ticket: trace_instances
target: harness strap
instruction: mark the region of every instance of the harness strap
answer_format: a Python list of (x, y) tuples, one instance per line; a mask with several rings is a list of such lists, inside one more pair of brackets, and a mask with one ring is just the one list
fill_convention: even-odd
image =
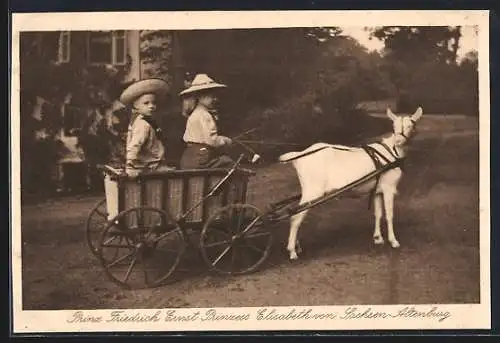
[(370, 146), (367, 145), (362, 147), (372, 160), (377, 170), (383, 166), (379, 158), (376, 157), (379, 156), (383, 159), (384, 159), (386, 163), (389, 163), (388, 159), (377, 151), (377, 150)]
[[(387, 159), (377, 151), (377, 150), (370, 146), (367, 145), (362, 147), (372, 160), (374, 164), (376, 169), (380, 169), (383, 166), (379, 159), (375, 156), (377, 155), (380, 156), (387, 161)], [(368, 209), (370, 209), (372, 200), (374, 198), (375, 192), (379, 183), (380, 175), (377, 175), (374, 187), (372, 189), (369, 194), (368, 199)]]
[[(374, 164), (376, 169), (381, 169), (384, 165), (379, 158), (385, 161), (385, 165), (392, 163), (389, 159), (376, 149), (370, 146), (366, 145), (362, 147), (372, 160)], [(370, 191), (368, 201), (368, 209), (371, 209), (371, 204), (373, 199), (380, 180), (381, 174), (377, 175), (375, 184), (372, 190)], [(393, 154), (387, 145), (381, 142), (379, 142), (396, 160), (398, 163), (393, 168), (399, 167), (401, 168), (402, 159), (397, 156)]]
[(394, 148), (392, 152), (391, 150), (386, 144), (382, 142), (378, 142), (378, 144), (382, 145), (397, 161), (398, 159), (398, 167), (402, 170), (404, 170), (404, 158), (400, 157)]
[(395, 147), (392, 148), (392, 149), (383, 142), (379, 142), (376, 144), (379, 144), (383, 146), (395, 159), (398, 159), (399, 157), (399, 155), (395, 149)]
[(349, 151), (349, 149), (338, 147), (340, 146), (324, 146), (313, 150), (309, 151), (302, 154), (286, 160), (286, 162), (288, 162), (304, 157), (312, 154), (325, 149), (331, 149), (345, 151)]

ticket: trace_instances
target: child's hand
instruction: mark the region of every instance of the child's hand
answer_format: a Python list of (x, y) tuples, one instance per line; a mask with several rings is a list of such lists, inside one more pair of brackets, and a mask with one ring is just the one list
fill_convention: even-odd
[(225, 146), (226, 145), (232, 145), (232, 143), (233, 143), (231, 138), (227, 137), (224, 137)]

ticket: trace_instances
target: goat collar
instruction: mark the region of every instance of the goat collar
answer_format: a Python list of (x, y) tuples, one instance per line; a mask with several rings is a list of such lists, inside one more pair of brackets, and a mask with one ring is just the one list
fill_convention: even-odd
[(374, 164), (375, 168), (378, 169), (382, 168), (388, 165), (393, 165), (389, 169), (396, 168), (400, 168), (402, 171), (405, 158), (405, 156), (398, 153), (397, 149), (395, 147), (391, 147), (384, 142), (378, 142), (362, 147), (369, 156)]
[(379, 142), (377, 143), (384, 147), (387, 152), (396, 160), (401, 158), (401, 157), (396, 148), (396, 146), (389, 147), (386, 143), (382, 142)]
[(405, 135), (403, 132), (399, 132), (401, 133), (394, 133), (394, 135), (398, 135), (402, 136), (405, 140), (405, 142), (410, 140), (410, 137)]

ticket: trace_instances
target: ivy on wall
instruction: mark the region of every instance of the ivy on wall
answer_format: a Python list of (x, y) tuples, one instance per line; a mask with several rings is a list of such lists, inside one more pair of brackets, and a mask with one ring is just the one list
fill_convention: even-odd
[(153, 77), (160, 78), (172, 85), (173, 81), (173, 75), (171, 74), (172, 49), (172, 36), (170, 31), (158, 30), (140, 30), (140, 54), (142, 73), (141, 71), (142, 78), (149, 78)]

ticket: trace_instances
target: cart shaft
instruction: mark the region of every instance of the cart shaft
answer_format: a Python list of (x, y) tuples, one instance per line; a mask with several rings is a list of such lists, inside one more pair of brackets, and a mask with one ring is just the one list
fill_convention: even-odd
[[(346, 191), (350, 190), (367, 182), (387, 171), (396, 168), (400, 166), (402, 160), (397, 160), (384, 166), (351, 183), (343, 187), (336, 190), (331, 191), (320, 197), (311, 201), (296, 206), (288, 209), (288, 216), (292, 216), (299, 213), (321, 204), (331, 199), (339, 196)], [(279, 203), (293, 199), (291, 198), (282, 201)]]

